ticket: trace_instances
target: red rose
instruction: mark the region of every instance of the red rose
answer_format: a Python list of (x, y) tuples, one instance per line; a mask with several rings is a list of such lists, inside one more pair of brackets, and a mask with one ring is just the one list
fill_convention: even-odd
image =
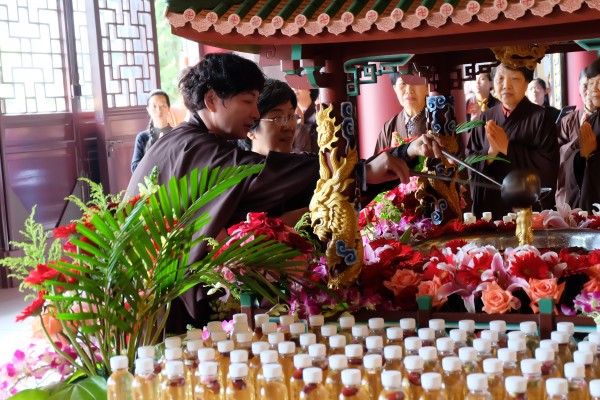
[(600, 250), (592, 250), (588, 255), (588, 260), (591, 265), (593, 265), (600, 264)]

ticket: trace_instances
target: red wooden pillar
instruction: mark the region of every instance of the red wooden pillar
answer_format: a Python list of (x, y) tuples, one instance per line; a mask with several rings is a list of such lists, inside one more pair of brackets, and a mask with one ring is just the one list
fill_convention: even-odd
[(598, 57), (598, 53), (594, 51), (582, 51), (578, 52), (571, 52), (566, 54), (567, 97), (567, 105), (576, 105), (578, 109), (583, 106), (579, 91), (579, 77), (582, 70), (593, 62)]

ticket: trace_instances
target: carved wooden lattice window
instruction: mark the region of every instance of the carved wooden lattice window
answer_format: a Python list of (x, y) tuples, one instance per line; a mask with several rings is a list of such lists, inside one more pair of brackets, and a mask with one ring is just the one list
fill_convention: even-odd
[(72, 0), (73, 14), (74, 32), (79, 82), (81, 88), (80, 107), (80, 111), (94, 111), (94, 102), (92, 90), (92, 73), (90, 51), (89, 45), (86, 6), (86, 0)]
[(145, 105), (147, 93), (158, 86), (155, 77), (156, 61), (154, 56), (153, 31), (153, 23), (151, 9), (151, 2), (147, 0), (98, 0), (100, 23), (101, 49), (104, 66), (107, 105), (109, 108)]

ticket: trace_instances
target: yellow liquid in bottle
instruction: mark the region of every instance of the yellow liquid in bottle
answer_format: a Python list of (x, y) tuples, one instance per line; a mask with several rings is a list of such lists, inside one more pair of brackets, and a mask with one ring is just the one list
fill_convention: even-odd
[(327, 399), (332, 400), (336, 400), (339, 398), (343, 385), (341, 379), (341, 370), (330, 370), (328, 376), (326, 380), (325, 387), (328, 393)]
[[(197, 357), (190, 357), (184, 359), (184, 370), (186, 386), (186, 390), (188, 398), (192, 398), (192, 396), (194, 389), (197, 384), (197, 378), (196, 373), (198, 369), (199, 362)], [(184, 354), (184, 357), (189, 356)]]
[(219, 381), (218, 377), (214, 377), (204, 378), (205, 379), (199, 378), (196, 386), (195, 387), (193, 400), (222, 400), (224, 393), (223, 387)]
[(136, 375), (134, 379), (132, 384), (133, 396), (133, 400), (144, 400), (148, 399), (157, 400), (159, 399), (159, 380), (157, 376), (152, 373), (145, 375)]
[(558, 352), (556, 354), (560, 360), (563, 366), (565, 364), (573, 361), (573, 355), (571, 350), (568, 344), (559, 344)]
[(405, 400), (406, 398), (402, 390), (398, 389), (399, 390), (383, 389), (378, 398), (378, 400)]
[(161, 400), (187, 400), (185, 384), (185, 379), (182, 377), (175, 377), (167, 380), (163, 382), (161, 389)]
[(299, 399), (304, 400), (323, 400), (327, 399), (328, 393), (324, 386), (321, 384), (309, 383), (311, 384), (306, 384), (300, 393)]
[(261, 389), (260, 396), (261, 400), (279, 399), (284, 400), (288, 400), (288, 389), (286, 385), (280, 380), (267, 380)]
[(504, 375), (499, 374), (487, 374), (488, 378), (488, 383), (489, 391), (493, 399), (503, 399), (505, 395)]
[(477, 392), (475, 393), (469, 392), (465, 399), (468, 400), (494, 400), (491, 395), (487, 392)]
[(413, 371), (407, 370), (405, 375), (403, 375), (403, 390), (407, 400), (418, 400), (422, 393), (421, 380), (420, 382), (422, 371)]
[(284, 384), (288, 390), (289, 394), (289, 384), (294, 370), (293, 359), (294, 353), (291, 354), (281, 354), (279, 360), (280, 365), (281, 363), (283, 374), (283, 380)]
[(221, 382), (226, 382), (229, 370), (230, 362), (230, 354), (229, 352), (225, 352), (220, 354), (217, 360), (218, 364), (219, 364), (218, 368), (221, 375)]
[(576, 379), (572, 380), (568, 380), (568, 400), (589, 400), (590, 398), (588, 384), (585, 380), (581, 379)]
[(545, 400), (545, 393), (544, 382), (541, 377), (526, 377), (528, 381), (527, 384), (527, 389), (526, 394), (527, 400)]
[(294, 369), (290, 381), (290, 388), (289, 392), (290, 394), (290, 400), (295, 400), (299, 399), (300, 393), (304, 387), (304, 383), (302, 374), (304, 369)]
[(439, 363), (437, 359), (433, 360), (428, 360), (424, 362), (424, 369), (423, 373), (427, 373), (431, 372), (440, 373), (441, 369)]
[(385, 364), (383, 368), (384, 371), (397, 371), (402, 372), (403, 368), (402, 367), (402, 363), (401, 359), (388, 359)]
[(374, 400), (378, 398), (380, 393), (383, 389), (381, 379), (381, 370), (371, 369), (366, 371), (364, 376), (362, 380), (362, 385), (369, 394), (370, 399)]
[(445, 387), (448, 400), (463, 400), (465, 396), (465, 391), (466, 383), (462, 374), (460, 371), (451, 371), (453, 372), (443, 371), (442, 378), (444, 386)]
[(440, 390), (423, 391), (422, 396), (421, 394), (420, 400), (447, 400), (448, 398), (445, 391), (442, 389), (438, 389)]
[(248, 382), (244, 379), (236, 379), (229, 380), (225, 393), (225, 400), (256, 400), (256, 397), (254, 387)]
[(126, 369), (116, 369), (110, 376), (107, 382), (107, 400), (128, 400), (132, 399), (132, 387), (134, 376)]
[(507, 364), (505, 363), (503, 367), (503, 374), (505, 378), (509, 376), (519, 376), (521, 375), (520, 370), (517, 366), (517, 364), (512, 364), (514, 363)]
[(341, 391), (339, 398), (339, 400), (370, 400), (368, 392), (363, 388), (359, 386), (344, 386)]

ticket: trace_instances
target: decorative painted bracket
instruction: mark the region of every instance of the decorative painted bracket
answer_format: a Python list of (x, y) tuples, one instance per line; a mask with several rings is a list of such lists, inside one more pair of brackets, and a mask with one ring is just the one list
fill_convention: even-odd
[(576, 43), (582, 48), (587, 51), (597, 51), (600, 56), (600, 38), (593, 38), (595, 39), (590, 39), (576, 40), (575, 43)]
[(348, 96), (357, 96), (360, 92), (360, 85), (365, 84), (377, 83), (377, 77), (386, 74), (398, 73), (403, 74), (410, 74), (414, 71), (411, 69), (404, 71), (398, 69), (407, 64), (413, 56), (413, 54), (398, 54), (396, 55), (391, 55), (352, 59), (344, 63), (344, 70), (348, 75), (346, 90)]

